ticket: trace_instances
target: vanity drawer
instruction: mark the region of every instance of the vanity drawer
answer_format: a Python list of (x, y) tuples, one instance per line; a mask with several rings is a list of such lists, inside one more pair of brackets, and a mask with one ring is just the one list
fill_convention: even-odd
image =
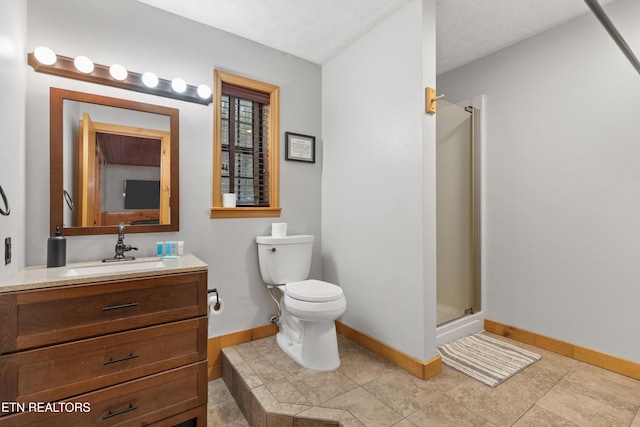
[(11, 379), (0, 385), (0, 401), (22, 402), (45, 401), (53, 401), (94, 390), (195, 362), (205, 360), (207, 348), (207, 317), (202, 317), (126, 332), (38, 349), (0, 357), (0, 376), (4, 379)]
[(153, 427), (207, 427), (207, 406), (206, 404), (199, 407), (165, 419), (152, 424)]
[(107, 282), (17, 292), (0, 296), (0, 317), (5, 317), (7, 326), (0, 341), (0, 350), (4, 353), (86, 338), (184, 319), (207, 315), (207, 272), (200, 272)]
[(206, 361), (165, 372), (64, 400), (65, 405), (58, 408), (73, 408), (75, 404), (80, 410), (73, 412), (60, 411), (56, 413), (48, 412), (26, 412), (0, 417), (0, 427), (10, 427), (44, 425), (51, 427), (84, 426), (144, 425), (153, 423), (206, 404), (207, 400)]

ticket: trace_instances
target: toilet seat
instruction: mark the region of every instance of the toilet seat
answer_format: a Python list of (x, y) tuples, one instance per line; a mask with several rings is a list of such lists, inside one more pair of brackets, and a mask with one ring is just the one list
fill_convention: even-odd
[(289, 283), (285, 284), (285, 295), (297, 300), (309, 302), (326, 302), (335, 301), (344, 298), (343, 290), (339, 287), (333, 284), (313, 279)]

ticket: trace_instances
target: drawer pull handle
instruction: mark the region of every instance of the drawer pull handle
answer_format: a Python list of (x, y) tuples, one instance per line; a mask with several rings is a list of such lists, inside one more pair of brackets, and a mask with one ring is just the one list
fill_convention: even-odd
[(115, 412), (113, 412), (110, 410), (108, 414), (102, 417), (103, 420), (106, 420), (115, 416), (119, 415), (138, 409), (138, 407), (130, 403), (129, 407), (119, 411)]
[(129, 303), (125, 304), (117, 305), (105, 307), (102, 308), (102, 311), (107, 311), (119, 309), (134, 307), (138, 306), (138, 303)]
[(139, 355), (135, 354), (130, 354), (130, 355), (117, 359), (115, 359), (111, 358), (103, 363), (104, 367), (105, 366), (116, 363), (132, 359), (139, 357)]

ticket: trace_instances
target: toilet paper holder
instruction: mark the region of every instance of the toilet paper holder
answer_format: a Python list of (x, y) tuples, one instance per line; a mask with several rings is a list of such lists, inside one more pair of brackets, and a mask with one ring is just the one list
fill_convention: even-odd
[(214, 293), (215, 295), (216, 301), (213, 308), (217, 311), (218, 310), (220, 309), (220, 302), (219, 295), (217, 289), (218, 288), (215, 288), (207, 291), (208, 294)]

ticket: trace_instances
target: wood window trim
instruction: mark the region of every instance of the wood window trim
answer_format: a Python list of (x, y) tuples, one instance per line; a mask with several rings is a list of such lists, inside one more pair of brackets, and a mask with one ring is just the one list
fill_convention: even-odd
[[(279, 124), (279, 87), (277, 86), (218, 70), (214, 70), (214, 139), (213, 162), (213, 205), (210, 211), (210, 218), (246, 218), (279, 217), (282, 209), (279, 204)], [(238, 207), (232, 208), (222, 207), (222, 181), (219, 175), (222, 168), (222, 119), (221, 110), (222, 86), (223, 82), (229, 84), (267, 93), (270, 97), (269, 141), (269, 185), (270, 207)]]

